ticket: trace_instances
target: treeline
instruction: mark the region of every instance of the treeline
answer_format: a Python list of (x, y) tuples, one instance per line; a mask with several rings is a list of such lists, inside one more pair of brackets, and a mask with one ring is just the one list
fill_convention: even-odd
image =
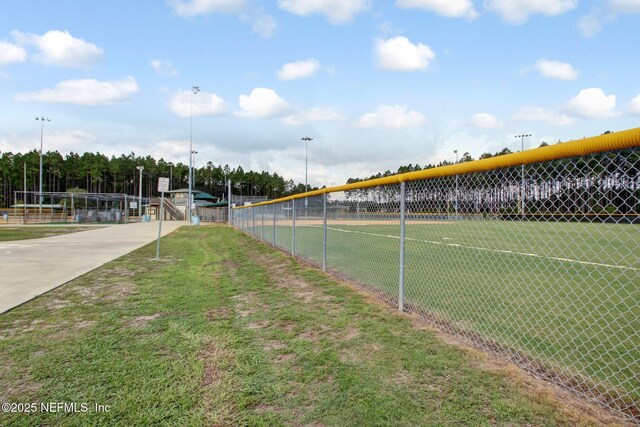
[[(407, 210), (415, 212), (431, 212), (469, 214), (529, 215), (568, 215), (575, 219), (593, 220), (588, 215), (635, 215), (640, 213), (640, 149), (635, 148), (583, 157), (571, 158), (490, 171), (408, 183), (406, 193)], [(399, 208), (399, 186), (381, 186), (349, 191), (344, 194), (350, 210), (356, 212), (397, 212)], [(401, 166), (397, 172), (387, 171), (365, 178), (369, 179), (453, 164), (445, 161), (437, 165), (426, 165), (423, 169), (418, 165)], [(484, 153), (480, 159), (509, 154), (506, 148), (494, 154)], [(458, 161), (460, 163), (474, 160), (468, 153), (464, 153)], [(350, 178), (349, 183), (363, 181), (364, 179)], [(625, 217), (624, 221), (639, 221), (634, 217)]]
[[(397, 174), (405, 173), (423, 170), (455, 164), (456, 163), (445, 160), (437, 164), (428, 164), (422, 167), (418, 164), (412, 164), (401, 166), (394, 172), (387, 170), (384, 172), (379, 172), (376, 174), (366, 178), (350, 178), (347, 180), (347, 184), (355, 183), (368, 180), (385, 177)], [(512, 151), (506, 147), (501, 150), (493, 154), (488, 152), (482, 154), (478, 159), (484, 159), (493, 157), (512, 153)], [(475, 160), (474, 159), (469, 152), (465, 152), (458, 160), (458, 164)], [(543, 142), (540, 146), (541, 147), (547, 146), (547, 143)]]
[[(43, 152), (43, 192), (62, 192), (83, 190), (92, 193), (123, 193), (133, 195), (138, 195), (139, 172), (135, 167), (143, 165), (143, 196), (157, 196), (157, 178), (161, 176), (172, 178), (172, 189), (188, 188), (188, 165), (180, 163), (173, 165), (163, 159), (157, 160), (150, 156), (143, 157), (133, 154), (108, 157), (100, 153), (70, 153), (64, 156), (57, 151)], [(276, 198), (304, 192), (305, 184), (285, 179), (276, 173), (246, 171), (240, 166), (234, 168), (227, 165), (216, 165), (209, 163), (194, 169), (194, 181), (193, 188), (207, 192), (222, 199), (225, 192), (225, 180), (232, 179), (232, 194)], [(6, 208), (14, 203), (15, 192), (19, 192), (16, 197), (21, 200), (23, 191), (32, 192), (39, 192), (39, 152), (35, 150), (24, 154), (7, 152), (0, 154), (0, 207)]]

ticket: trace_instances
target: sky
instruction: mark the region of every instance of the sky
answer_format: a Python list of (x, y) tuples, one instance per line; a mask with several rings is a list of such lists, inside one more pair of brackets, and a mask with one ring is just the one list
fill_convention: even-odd
[[(308, 181), (311, 186), (340, 185), (350, 177), (363, 177), (411, 163), (422, 165), (455, 160), (454, 149), (477, 158), (484, 152), (495, 152), (505, 147), (519, 151), (524, 137), (525, 150), (544, 142), (555, 143), (640, 126), (640, 0), (192, 0), (0, 0), (0, 151), (16, 153), (39, 149), (42, 124), (44, 151), (100, 152), (109, 156), (133, 153), (188, 164), (190, 140), (196, 152), (195, 166), (211, 163), (275, 172), (297, 182), (305, 182), (305, 144), (308, 149)], [(33, 120), (44, 116), (52, 121)]]

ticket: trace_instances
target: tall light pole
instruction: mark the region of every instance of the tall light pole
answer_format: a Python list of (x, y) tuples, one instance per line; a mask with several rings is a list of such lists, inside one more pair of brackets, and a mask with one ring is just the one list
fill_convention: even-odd
[(192, 129), (193, 131), (192, 121), (193, 115), (192, 111), (193, 99), (193, 95), (197, 94), (200, 90), (199, 86), (192, 86), (190, 98), (190, 136), (189, 159), (189, 165), (188, 184), (187, 211), (190, 225), (192, 221), (191, 203), (192, 205), (192, 154), (193, 150), (192, 145), (193, 137)]
[[(313, 140), (313, 138), (309, 137), (303, 137), (301, 140), (305, 141), (305, 192), (308, 192), (308, 142)], [(308, 206), (308, 200), (306, 196), (305, 199), (305, 213)]]
[(172, 185), (173, 177), (172, 179), (173, 171), (172, 173), (174, 165), (172, 162), (169, 162), (168, 164), (170, 167), (170, 179), (169, 188), (170, 192), (172, 189)]
[[(455, 206), (456, 220), (458, 217), (458, 174), (456, 174), (455, 179)], [(456, 156), (456, 165), (458, 162), (458, 150), (454, 150), (454, 152)]]
[[(196, 150), (192, 150), (191, 153), (193, 161), (193, 171), (191, 172), (192, 174), (192, 187), (195, 187), (195, 179), (196, 161), (196, 157), (195, 157), (198, 152)], [(191, 202), (193, 205), (193, 196), (191, 196)]]
[[(521, 166), (521, 185), (520, 204), (519, 209), (520, 207), (520, 213), (524, 220), (525, 211), (524, 206), (525, 192), (524, 169), (524, 163)], [(522, 134), (520, 135), (516, 135), (515, 138), (521, 138), (521, 151), (524, 151), (524, 137), (531, 137), (531, 134)]]
[(41, 121), (41, 135), (39, 159), (39, 215), (41, 220), (42, 213), (43, 195), (43, 190), (42, 192), (43, 187), (42, 183), (43, 179), (43, 130), (44, 122), (46, 121), (50, 122), (51, 120), (48, 118), (43, 116), (41, 117), (36, 117), (35, 120)]
[(142, 175), (144, 168), (144, 166), (140, 165), (142, 166), (136, 166), (136, 169), (140, 170), (139, 187), (139, 204), (138, 208), (139, 218), (140, 222), (142, 222), (142, 213), (141, 215), (142, 209)]

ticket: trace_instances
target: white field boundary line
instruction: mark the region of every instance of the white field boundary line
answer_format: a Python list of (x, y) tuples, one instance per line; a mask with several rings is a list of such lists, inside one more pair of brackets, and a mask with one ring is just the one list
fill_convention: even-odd
[[(495, 249), (451, 243), (418, 239), (405, 237), (405, 241), (411, 241), (439, 245), (484, 251), (531, 257), (558, 261), (576, 263), (580, 264), (600, 267), (613, 268), (624, 270), (636, 271), (640, 272), (640, 268), (602, 263), (592, 262), (559, 257), (547, 256), (531, 253), (527, 253), (507, 250)], [(348, 230), (331, 227), (327, 227), (328, 230), (339, 231), (339, 232), (366, 235), (377, 237), (382, 237), (391, 238), (399, 240), (401, 237), (394, 235), (387, 235), (367, 232), (354, 230)], [(316, 228), (322, 228), (322, 226), (312, 225), (308, 225), (305, 227)]]

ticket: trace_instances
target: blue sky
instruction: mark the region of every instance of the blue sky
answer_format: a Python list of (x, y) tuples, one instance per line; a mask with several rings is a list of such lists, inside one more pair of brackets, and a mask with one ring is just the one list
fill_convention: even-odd
[[(316, 186), (342, 184), (348, 177), (365, 176), (410, 163), (426, 164), (455, 159), (454, 150), (474, 156), (506, 147), (519, 150), (518, 134), (532, 134), (525, 147), (636, 127), (640, 119), (640, 0), (397, 0), (393, 1), (359, 0), (121, 0), (99, 1), (1, 0), (0, 11), (0, 150), (18, 152), (39, 148), (41, 124), (33, 118), (46, 115), (44, 150), (100, 152), (109, 155), (133, 152), (188, 163), (191, 110), (193, 114), (193, 140), (197, 165), (209, 162), (275, 172), (297, 181), (304, 181), (304, 136), (315, 138), (309, 145), (309, 183)], [(201, 92), (192, 96), (191, 85), (200, 86)]]

